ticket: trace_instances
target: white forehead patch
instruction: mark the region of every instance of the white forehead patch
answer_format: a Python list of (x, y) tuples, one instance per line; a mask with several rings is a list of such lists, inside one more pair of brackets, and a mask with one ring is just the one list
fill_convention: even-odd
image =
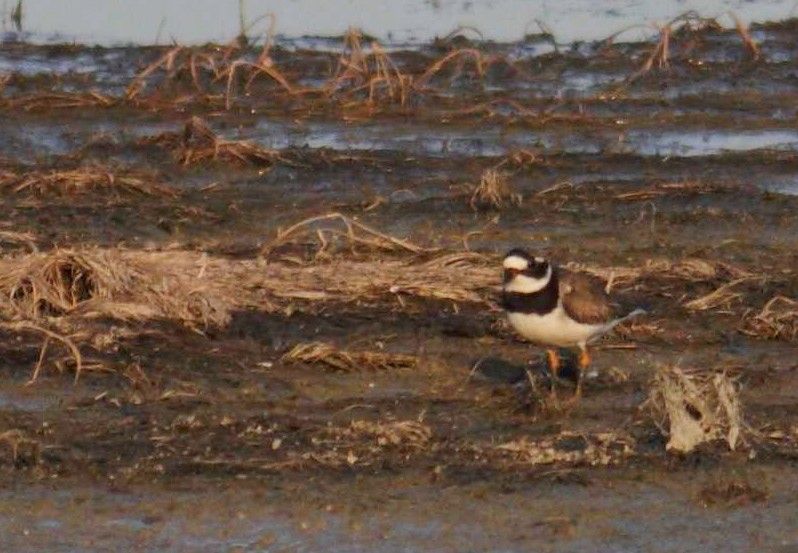
[(541, 257), (537, 256), (534, 259), (535, 262), (539, 264), (544, 263), (545, 261), (545, 259)]
[(503, 267), (506, 269), (514, 269), (522, 271), (527, 269), (529, 265), (528, 260), (516, 255), (512, 255), (505, 258), (503, 262)]

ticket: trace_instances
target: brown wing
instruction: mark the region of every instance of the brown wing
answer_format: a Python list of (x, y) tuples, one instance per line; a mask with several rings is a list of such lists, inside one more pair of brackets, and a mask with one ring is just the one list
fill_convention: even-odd
[(613, 305), (599, 279), (583, 273), (574, 273), (566, 270), (560, 269), (558, 273), (560, 285), (560, 294), (564, 310), (572, 319), (584, 324), (600, 324), (612, 320), (614, 312)]

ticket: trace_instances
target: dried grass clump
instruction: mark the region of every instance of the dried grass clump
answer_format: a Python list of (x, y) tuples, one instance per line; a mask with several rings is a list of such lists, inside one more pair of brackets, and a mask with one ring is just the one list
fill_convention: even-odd
[(448, 263), (450, 255), (423, 263), (407, 260), (356, 261), (334, 260), (329, 263), (303, 266), (270, 263), (255, 274), (248, 273), (242, 276), (247, 286), (267, 291), (277, 305), (300, 301), (311, 302), (320, 307), (325, 303), (356, 302), (360, 304), (383, 304), (387, 301), (404, 307), (406, 298), (470, 303), (489, 306), (496, 281), (495, 267), (472, 263), (470, 259)]
[(362, 98), (370, 106), (382, 103), (394, 103), (404, 106), (408, 104), (413, 88), (413, 77), (401, 72), (376, 40), (371, 42), (370, 51), (366, 51), (362, 46), (363, 36), (359, 29), (350, 28), (344, 36), (344, 50), (340, 56), (334, 74), (322, 87), (322, 92), (328, 97), (339, 97), (355, 103)]
[(684, 195), (694, 195), (708, 193), (716, 190), (716, 186), (700, 181), (689, 181), (671, 182), (665, 182), (640, 190), (616, 194), (614, 198), (619, 200), (630, 201), (647, 201), (661, 196)]
[(473, 210), (488, 208), (500, 209), (507, 203), (514, 205), (520, 205), (522, 201), (522, 195), (513, 193), (509, 184), (507, 174), (494, 169), (487, 169), (482, 175), (479, 184), (474, 185), (469, 203)]
[(187, 276), (173, 274), (166, 259), (162, 265), (135, 260), (136, 254), (125, 255), (113, 250), (89, 249), (81, 250), (57, 249), (50, 252), (0, 258), (0, 313), (11, 319), (22, 320), (37, 320), (68, 315), (103, 316), (126, 320), (139, 320), (151, 318), (175, 319), (192, 327), (218, 326), (228, 323), (230, 302), (208, 287)]
[(768, 339), (781, 339), (791, 341), (798, 341), (798, 300), (779, 295), (770, 299), (758, 313), (747, 312), (743, 319), (742, 332), (750, 336)]
[(35, 319), (68, 314), (83, 303), (93, 299), (108, 300), (122, 289), (129, 287), (137, 277), (135, 273), (105, 252), (65, 250), (55, 250), (50, 253), (0, 259), (0, 293), (9, 300), (17, 318)]
[(244, 90), (249, 93), (252, 83), (262, 76), (274, 81), (287, 93), (293, 94), (297, 91), (277, 67), (270, 54), (271, 43), (267, 41), (255, 57), (247, 59), (245, 50), (237, 43), (209, 48), (173, 47), (138, 73), (128, 86), (125, 96), (128, 101), (139, 99), (147, 88), (157, 83), (159, 90), (179, 85), (181, 82), (188, 81), (193, 92), (205, 95), (212, 94), (215, 85), (225, 83), (225, 102), (227, 109), (231, 107), (235, 94), (235, 83), (240, 79), (244, 79)]
[(356, 254), (359, 250), (392, 252), (403, 251), (418, 253), (433, 251), (406, 240), (397, 238), (378, 231), (373, 228), (340, 213), (335, 212), (305, 219), (284, 230), (278, 229), (276, 237), (261, 248), (260, 254), (266, 257), (293, 241), (300, 240), (307, 241), (310, 237), (316, 235), (319, 245), (313, 257), (318, 258), (328, 257), (336, 251), (335, 245), (343, 241), (352, 254)]
[(154, 144), (171, 150), (177, 162), (186, 166), (211, 161), (235, 164), (244, 164), (270, 167), (281, 158), (278, 151), (259, 146), (249, 141), (227, 140), (218, 137), (204, 120), (194, 115), (185, 125), (182, 133), (174, 132), (168, 132), (142, 139), (142, 144)]
[[(676, 17), (664, 25), (656, 25), (659, 35), (656, 43), (647, 56), (640, 68), (626, 79), (627, 84), (631, 83), (646, 75), (654, 69), (665, 69), (669, 67), (671, 58), (671, 45), (677, 39), (685, 41), (686, 47), (683, 55), (688, 53), (695, 48), (695, 45), (700, 43), (701, 35), (709, 31), (720, 31), (722, 27), (717, 19), (702, 17), (694, 11), (688, 11)], [(758, 46), (751, 36), (746, 25), (735, 15), (731, 14), (748, 56), (754, 60), (759, 59), (761, 53)], [(610, 43), (617, 33), (606, 42)]]
[[(728, 263), (695, 258), (689, 258), (678, 261), (662, 259), (648, 259), (643, 265), (634, 267), (622, 266), (604, 267), (572, 262), (565, 266), (572, 270), (582, 271), (595, 275), (608, 283), (608, 287), (629, 287), (637, 283), (641, 280), (650, 278), (694, 282), (705, 282), (726, 281), (733, 284), (729, 288), (747, 280), (751, 280), (761, 277), (741, 268)], [(709, 300), (701, 301), (695, 304), (696, 308), (713, 303), (717, 300), (727, 298), (722, 291)]]
[(556, 436), (532, 441), (525, 437), (495, 446), (492, 451), (504, 458), (509, 458), (514, 464), (519, 463), (525, 465), (546, 465), (557, 464), (599, 466), (617, 465), (635, 454), (634, 441), (630, 438), (610, 432), (585, 435), (565, 430)]
[[(149, 319), (171, 319), (197, 331), (227, 324), (234, 298), (192, 275), (175, 271), (169, 260), (140, 259), (141, 254), (97, 249), (73, 250), (56, 249), (50, 252), (0, 258), (0, 328), (18, 335), (29, 334), (40, 336), (43, 341), (31, 381), (35, 381), (44, 364), (51, 343), (58, 343), (67, 351), (68, 357), (53, 362), (58, 371), (74, 370), (76, 381), (84, 370), (109, 370), (101, 363), (85, 362), (80, 350), (82, 344), (90, 343), (97, 347), (113, 345), (115, 331), (110, 332), (102, 320), (137, 321)], [(172, 261), (179, 261), (179, 256), (173, 256)]]
[(484, 55), (478, 50), (471, 48), (461, 48), (450, 52), (434, 62), (418, 77), (416, 84), (417, 88), (425, 87), (433, 77), (439, 73), (446, 67), (450, 65), (454, 65), (452, 80), (463, 74), (467, 63), (470, 59), (477, 79), (484, 79), (488, 68), (496, 59)]
[(174, 198), (179, 195), (174, 189), (153, 181), (153, 177), (140, 173), (124, 171), (118, 175), (108, 168), (98, 166), (89, 166), (68, 170), (38, 170), (0, 173), (0, 191), (17, 194), (25, 194), (36, 197), (53, 196), (70, 196), (96, 192), (106, 192), (116, 194), (131, 194)]
[(292, 363), (315, 364), (334, 371), (351, 372), (366, 370), (414, 369), (417, 364), (417, 358), (409, 355), (393, 354), (380, 352), (358, 351), (347, 351), (339, 349), (329, 344), (320, 342), (310, 342), (296, 345), (282, 357), (283, 362)]
[(735, 450), (744, 440), (743, 434), (748, 428), (744, 421), (739, 393), (740, 388), (738, 382), (726, 372), (687, 372), (676, 366), (663, 366), (656, 372), (646, 405), (652, 414), (654, 421), (664, 436), (668, 437), (667, 450), (686, 453), (691, 451), (701, 444), (721, 440), (725, 441), (730, 450)]
[(95, 91), (89, 92), (60, 92), (34, 93), (22, 95), (7, 99), (4, 103), (8, 109), (20, 109), (27, 112), (54, 109), (85, 108), (107, 108), (115, 105), (119, 102), (114, 98)]
[(4, 251), (4, 244), (7, 246), (17, 247), (24, 244), (30, 252), (38, 252), (37, 237), (31, 233), (11, 231), (0, 231), (0, 252)]
[(710, 293), (685, 303), (684, 305), (687, 309), (703, 311), (711, 309), (726, 308), (734, 302), (740, 300), (743, 296), (742, 292), (734, 291), (734, 288), (743, 283), (757, 280), (762, 282), (766, 278), (762, 275), (751, 275), (733, 280), (722, 285)]

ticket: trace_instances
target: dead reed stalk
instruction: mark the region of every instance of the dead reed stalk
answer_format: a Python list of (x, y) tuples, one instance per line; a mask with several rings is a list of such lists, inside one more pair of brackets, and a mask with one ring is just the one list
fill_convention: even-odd
[(732, 303), (742, 298), (742, 293), (733, 291), (733, 289), (742, 283), (757, 280), (764, 281), (765, 277), (761, 275), (748, 275), (735, 279), (722, 285), (710, 293), (703, 296), (687, 302), (683, 305), (688, 309), (702, 311), (728, 306)]
[(501, 209), (507, 203), (515, 205), (521, 205), (522, 201), (522, 195), (512, 192), (510, 187), (507, 174), (494, 169), (487, 169), (483, 173), (478, 184), (473, 187), (469, 204), (473, 210), (489, 208)]
[(744, 433), (749, 429), (743, 420), (742, 406), (739, 396), (740, 387), (736, 379), (725, 372), (705, 372), (685, 371), (676, 366), (661, 366), (656, 373), (645, 405), (650, 411), (656, 425), (669, 440), (666, 447), (670, 451), (688, 453), (701, 444), (718, 440), (725, 441), (730, 450), (734, 450), (740, 443), (744, 443)]
[(357, 351), (348, 351), (339, 349), (329, 344), (320, 342), (299, 343), (282, 357), (283, 362), (290, 363), (316, 364), (331, 370), (345, 372), (352, 372), (366, 370), (378, 370), (411, 369), (416, 367), (418, 358), (408, 355), (392, 354), (381, 352)]
[(122, 193), (174, 198), (179, 195), (174, 189), (155, 182), (152, 176), (129, 171), (115, 172), (109, 168), (98, 166), (88, 166), (75, 169), (63, 170), (29, 170), (17, 172), (0, 172), (0, 191), (38, 197), (79, 195), (94, 192), (108, 192), (117, 195)]
[(672, 280), (682, 280), (693, 282), (732, 281), (742, 279), (747, 279), (761, 278), (742, 268), (726, 263), (696, 258), (689, 258), (678, 261), (663, 259), (652, 259), (648, 260), (640, 266), (631, 267), (625, 266), (603, 267), (571, 262), (565, 266), (570, 269), (584, 271), (599, 277), (605, 281), (613, 281), (615, 287), (623, 287), (630, 286), (642, 279), (652, 278)]
[[(315, 253), (316, 258), (330, 255), (332, 242), (336, 238), (344, 238), (351, 252), (356, 254), (356, 248), (361, 247), (369, 250), (390, 251), (407, 251), (416, 254), (433, 250), (419, 246), (407, 240), (397, 238), (378, 231), (367, 225), (337, 212), (326, 214), (305, 219), (285, 229), (278, 229), (276, 237), (261, 248), (260, 255), (267, 257), (292, 239), (307, 239), (309, 235), (315, 235), (319, 242), (319, 247)], [(331, 222), (336, 226), (329, 226)]]
[(31, 233), (10, 231), (0, 231), (0, 252), (2, 252), (2, 247), (3, 243), (15, 245), (22, 244), (26, 246), (30, 252), (38, 252), (37, 237)]
[(94, 91), (89, 92), (60, 92), (32, 93), (9, 98), (5, 102), (5, 107), (12, 109), (20, 109), (27, 112), (54, 109), (85, 108), (108, 108), (117, 104), (118, 100), (110, 96)]
[(270, 167), (280, 158), (280, 154), (275, 150), (264, 148), (250, 141), (227, 140), (220, 138), (202, 118), (195, 116), (186, 122), (182, 133), (174, 132), (168, 132), (142, 139), (142, 144), (155, 144), (170, 150), (177, 162), (185, 166), (211, 161), (216, 161), (234, 164), (243, 164)]
[(669, 67), (670, 47), (670, 42), (672, 30), (671, 24), (667, 24), (662, 26), (658, 26), (659, 34), (659, 38), (656, 44), (649, 54), (643, 64), (637, 71), (627, 78), (627, 83), (631, 83), (650, 72), (655, 66), (660, 69)]
[(363, 36), (360, 30), (351, 27), (344, 36), (344, 49), (339, 57), (336, 69), (332, 76), (322, 87), (322, 92), (328, 97), (340, 96), (351, 102), (357, 103), (359, 96), (363, 96), (370, 107), (380, 103), (397, 103), (401, 106), (407, 105), (413, 90), (413, 77), (401, 72), (390, 57), (376, 41), (372, 41), (369, 52), (362, 47)]
[(755, 41), (751, 35), (747, 25), (735, 14), (731, 12), (731, 16), (735, 23), (736, 29), (742, 40), (746, 51), (751, 60), (756, 61), (760, 59), (761, 55), (761, 51), (758, 44)]
[(768, 339), (782, 339), (790, 341), (798, 341), (798, 300), (778, 295), (770, 299), (758, 313), (747, 312), (743, 319), (742, 332), (750, 336)]
[(54, 331), (29, 321), (20, 321), (4, 322), (0, 321), (0, 328), (13, 332), (17, 334), (28, 332), (32, 332), (42, 335), (44, 338), (37, 363), (33, 371), (30, 382), (34, 382), (37, 378), (41, 369), (51, 341), (55, 341), (61, 343), (68, 352), (74, 365), (75, 379), (76, 384), (79, 379), (84, 366), (83, 357), (78, 346), (70, 337)]
[(225, 83), (225, 105), (229, 110), (235, 98), (235, 83), (242, 75), (245, 81), (244, 88), (247, 92), (255, 80), (262, 76), (266, 77), (277, 83), (283, 91), (293, 95), (298, 91), (277, 67), (270, 54), (270, 42), (265, 43), (252, 62), (241, 44), (235, 42), (225, 46), (208, 48), (195, 48), (180, 46), (175, 46), (141, 70), (128, 85), (125, 96), (128, 101), (136, 100), (155, 80), (155, 75), (162, 75), (158, 82), (160, 89), (180, 82), (184, 77), (189, 80), (194, 92), (200, 94), (210, 94), (215, 83)]
[(464, 48), (451, 51), (431, 64), (417, 79), (415, 86), (418, 89), (425, 87), (433, 77), (449, 64), (454, 63), (456, 68), (455, 75), (461, 74), (467, 61), (471, 60), (477, 77), (481, 79), (485, 76), (488, 67), (493, 60), (485, 56), (478, 50), (471, 48)]

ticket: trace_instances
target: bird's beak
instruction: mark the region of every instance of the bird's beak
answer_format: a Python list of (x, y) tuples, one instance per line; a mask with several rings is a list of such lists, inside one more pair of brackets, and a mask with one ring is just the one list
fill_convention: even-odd
[(503, 284), (506, 285), (510, 283), (513, 279), (515, 275), (516, 271), (512, 269), (505, 269), (503, 272)]

